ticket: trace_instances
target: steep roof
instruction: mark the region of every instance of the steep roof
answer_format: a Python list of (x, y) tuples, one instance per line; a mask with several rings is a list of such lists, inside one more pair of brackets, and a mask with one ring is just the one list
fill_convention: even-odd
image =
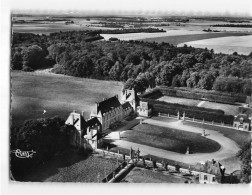
[(247, 116), (246, 114), (240, 114), (233, 120), (235, 121), (239, 121), (237, 122), (241, 121), (239, 120), (243, 118), (243, 122), (246, 123), (250, 123), (250, 121)]
[(130, 93), (126, 94), (127, 93), (122, 94), (125, 95), (125, 100), (130, 102), (130, 100), (131, 102), (134, 98), (137, 103), (139, 100), (140, 100), (136, 93), (134, 93), (134, 95)]
[(98, 114), (100, 110), (102, 114), (103, 114), (112, 110), (115, 108), (120, 107), (121, 105), (117, 97), (118, 96), (114, 96), (112, 97), (107, 99), (99, 103), (98, 102), (97, 108), (97, 112)]
[(95, 117), (91, 119), (86, 122), (86, 127), (92, 127), (92, 126), (97, 124), (100, 125), (101, 125), (100, 121), (96, 118), (98, 117)]
[(124, 110), (128, 108), (132, 107), (130, 103), (129, 102), (124, 102), (126, 103), (122, 104), (122, 107)]

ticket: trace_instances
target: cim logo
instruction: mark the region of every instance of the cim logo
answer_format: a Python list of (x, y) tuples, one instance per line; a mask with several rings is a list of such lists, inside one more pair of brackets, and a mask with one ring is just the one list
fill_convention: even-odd
[(32, 150), (30, 151), (22, 151), (19, 149), (15, 149), (17, 150), (12, 150), (11, 153), (14, 153), (16, 157), (21, 158), (32, 158), (34, 153), (36, 153), (36, 152)]

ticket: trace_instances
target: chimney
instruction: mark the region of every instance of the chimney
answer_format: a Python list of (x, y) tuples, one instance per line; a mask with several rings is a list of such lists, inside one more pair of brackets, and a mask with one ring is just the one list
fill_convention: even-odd
[(84, 119), (84, 113), (86, 112), (82, 111), (82, 116)]
[(72, 126), (74, 123), (74, 115), (72, 113)]
[(73, 114), (74, 113), (77, 111), (73, 110)]

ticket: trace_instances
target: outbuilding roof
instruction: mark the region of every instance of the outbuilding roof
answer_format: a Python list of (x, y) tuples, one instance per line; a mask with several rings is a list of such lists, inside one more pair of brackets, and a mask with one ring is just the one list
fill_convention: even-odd
[(126, 103), (122, 104), (122, 107), (125, 111), (125, 109), (130, 108), (132, 107), (130, 103), (128, 102), (124, 102)]
[(246, 123), (250, 123), (250, 121), (247, 116), (246, 114), (240, 114), (236, 117), (235, 117), (234, 121), (238, 122), (242, 120), (243, 118), (243, 122)]

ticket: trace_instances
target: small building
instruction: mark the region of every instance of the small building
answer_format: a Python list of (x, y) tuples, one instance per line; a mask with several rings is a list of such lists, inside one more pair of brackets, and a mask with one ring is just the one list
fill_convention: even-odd
[(202, 184), (218, 184), (217, 180), (215, 175), (206, 173), (200, 173), (199, 176), (199, 183)]
[(151, 110), (151, 108), (148, 104), (148, 102), (146, 102), (140, 101), (140, 104), (137, 108), (137, 112), (139, 116), (148, 117), (151, 115), (152, 108)]
[(209, 160), (205, 162), (197, 163), (196, 166), (195, 166), (198, 171), (200, 171), (199, 178), (199, 183), (204, 184), (213, 184), (222, 183), (224, 179), (225, 175), (225, 167), (218, 162), (213, 159), (214, 160)]
[(246, 114), (239, 114), (237, 117), (236, 115), (233, 123), (233, 127), (236, 129), (250, 131), (251, 129), (251, 121)]

